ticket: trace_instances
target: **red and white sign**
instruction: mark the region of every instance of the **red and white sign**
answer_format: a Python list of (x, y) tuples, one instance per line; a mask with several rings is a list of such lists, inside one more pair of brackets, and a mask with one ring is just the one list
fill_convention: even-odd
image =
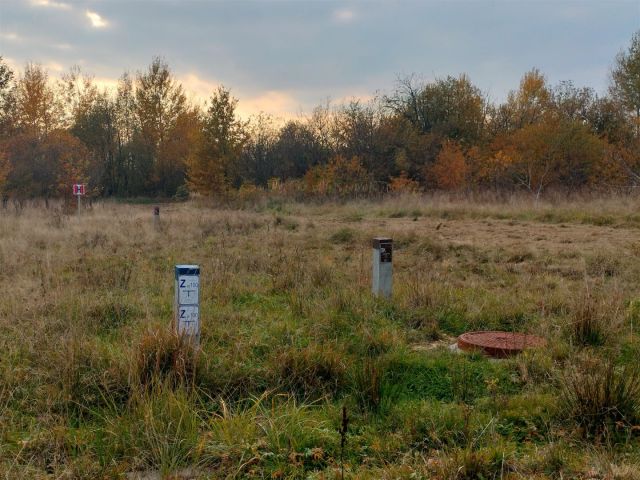
[(74, 184), (73, 187), (73, 194), (77, 196), (80, 196), (85, 195), (85, 184)]

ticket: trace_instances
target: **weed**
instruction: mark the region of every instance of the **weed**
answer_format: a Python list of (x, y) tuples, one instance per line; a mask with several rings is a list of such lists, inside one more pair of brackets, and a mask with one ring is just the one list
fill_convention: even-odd
[(181, 385), (185, 386), (194, 385), (198, 360), (198, 352), (188, 340), (174, 332), (166, 329), (148, 330), (141, 339), (137, 347), (135, 361), (132, 366), (132, 377), (136, 382), (133, 386), (139, 386), (144, 389), (166, 383), (175, 386)]
[(587, 359), (580, 364), (569, 367), (562, 376), (563, 407), (566, 414), (582, 432), (584, 436), (598, 438), (616, 435), (620, 430), (627, 431), (640, 422), (640, 374), (635, 366), (616, 367), (611, 360), (603, 361), (592, 359)]
[(283, 389), (303, 399), (316, 398), (326, 395), (333, 395), (340, 389), (344, 387), (346, 378), (346, 368), (344, 355), (328, 346), (311, 345), (303, 348), (292, 348), (283, 352), (277, 356), (276, 361), (279, 379)]
[(604, 344), (608, 336), (616, 326), (618, 313), (618, 308), (610, 300), (596, 294), (590, 289), (586, 288), (581, 295), (573, 303), (569, 326), (569, 334), (574, 343), (583, 346), (599, 346)]

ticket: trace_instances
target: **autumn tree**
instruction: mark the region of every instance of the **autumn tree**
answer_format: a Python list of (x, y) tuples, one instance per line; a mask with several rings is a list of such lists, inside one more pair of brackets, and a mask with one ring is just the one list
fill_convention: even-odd
[(92, 76), (83, 74), (79, 66), (72, 66), (68, 72), (63, 74), (61, 78), (57, 83), (57, 94), (60, 99), (62, 111), (61, 126), (68, 129), (72, 128), (78, 117), (85, 115), (87, 112), (98, 99), (100, 95), (97, 87), (94, 83)]
[(13, 125), (12, 118), (14, 112), (15, 100), (15, 90), (14, 73), (3, 60), (2, 56), (0, 56), (0, 139), (6, 136)]
[(17, 82), (16, 93), (16, 107), (15, 124), (18, 129), (25, 133), (40, 137), (46, 134), (59, 126), (62, 118), (62, 112), (60, 103), (48, 81), (48, 75), (42, 67), (36, 64), (27, 64), (23, 73)]
[(138, 74), (136, 81), (135, 98), (135, 110), (139, 127), (139, 131), (142, 154), (147, 158), (140, 159), (152, 169), (148, 172), (151, 191), (173, 196), (179, 185), (184, 183), (187, 158), (190, 152), (190, 127), (195, 127), (193, 112), (189, 109), (182, 86), (174, 79), (168, 66), (161, 58), (154, 58), (146, 72)]
[(458, 190), (466, 186), (468, 178), (469, 170), (464, 153), (459, 144), (451, 140), (446, 140), (443, 144), (442, 148), (434, 164), (427, 168), (427, 178), (431, 179), (436, 187), (445, 190)]
[(11, 166), (6, 146), (7, 141), (13, 128), (13, 123), (12, 119), (15, 95), (14, 73), (0, 56), (0, 195), (2, 195)]
[(232, 96), (229, 90), (222, 86), (211, 96), (210, 104), (202, 121), (202, 126), (199, 132), (196, 147), (189, 160), (188, 169), (188, 178), (190, 187), (203, 195), (214, 195), (224, 193), (230, 185), (231, 180), (230, 175), (241, 154), (245, 139), (245, 123), (238, 119), (236, 112), (238, 100)]
[(405, 193), (416, 193), (420, 191), (420, 184), (416, 180), (412, 179), (408, 176), (407, 172), (402, 171), (399, 176), (395, 177), (391, 177), (389, 183), (389, 192), (400, 194)]
[(534, 124), (542, 122), (547, 114), (552, 110), (552, 95), (544, 76), (539, 70), (533, 69), (524, 75), (520, 82), (519, 89), (509, 93), (506, 103), (499, 106), (492, 111), (492, 131), (494, 135), (506, 132), (510, 132)]
[(563, 81), (550, 90), (552, 110), (558, 117), (568, 120), (579, 121), (585, 123), (590, 123), (593, 116), (593, 111), (596, 107), (597, 97), (593, 89), (587, 87), (579, 88), (574, 85), (572, 81)]
[(76, 137), (67, 131), (62, 129), (58, 129), (50, 133), (47, 137), (45, 142), (41, 146), (43, 161), (54, 167), (55, 183), (51, 190), (54, 195), (59, 197), (70, 196), (72, 185), (76, 183), (87, 183), (88, 179), (87, 173), (89, 153), (85, 145)]
[(86, 148), (81, 141), (65, 130), (58, 129), (51, 132), (41, 139), (28, 132), (21, 133), (13, 137), (8, 144), (8, 150), (12, 165), (8, 176), (6, 189), (10, 195), (18, 199), (31, 198), (43, 198), (48, 205), (48, 199), (69, 195), (72, 183), (86, 182), (86, 165), (88, 153)]
[(363, 166), (358, 157), (347, 158), (343, 156), (338, 155), (331, 158), (329, 163), (311, 168), (305, 175), (304, 180), (306, 188), (308, 193), (331, 196), (343, 197), (354, 196), (371, 193), (374, 184), (371, 175)]
[(640, 30), (633, 35), (628, 51), (619, 52), (616, 58), (614, 67), (612, 71), (612, 83), (610, 89), (612, 96), (618, 100), (631, 115), (634, 128), (637, 137), (640, 137)]
[(502, 151), (495, 153), (498, 157), (502, 156), (517, 184), (526, 189), (537, 198), (551, 185), (563, 186), (575, 189), (588, 185), (594, 165), (602, 158), (603, 146), (597, 137), (593, 135), (583, 123), (574, 121), (550, 122), (532, 124), (516, 131), (505, 140)]

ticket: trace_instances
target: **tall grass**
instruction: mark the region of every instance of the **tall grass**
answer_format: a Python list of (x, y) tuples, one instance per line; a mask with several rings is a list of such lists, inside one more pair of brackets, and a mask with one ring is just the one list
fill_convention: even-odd
[[(496, 198), (429, 195), (334, 203), (296, 203), (284, 199), (245, 204), (242, 210), (204, 206), (204, 200), (163, 206), (160, 229), (154, 228), (151, 209), (143, 205), (95, 203), (79, 217), (41, 208), (0, 211), (0, 357), (0, 478), (123, 478), (127, 473), (201, 476), (207, 478), (337, 478), (343, 464), (346, 478), (495, 478), (583, 476), (607, 459), (610, 473), (640, 460), (637, 431), (637, 331), (620, 327), (636, 319), (638, 296), (637, 198), (550, 198), (535, 204), (523, 197)], [(549, 348), (496, 363), (478, 355), (454, 354), (448, 349), (460, 332), (474, 329), (520, 330), (546, 336)], [(172, 332), (173, 266), (186, 261), (201, 265), (202, 348), (195, 350)], [(370, 238), (382, 234), (394, 237), (394, 295), (387, 301), (370, 296)], [(348, 408), (349, 420), (343, 462), (340, 458), (341, 407)], [(595, 437), (613, 439), (604, 451), (584, 449)], [(561, 456), (547, 453), (560, 443)], [(574, 366), (576, 356), (588, 358)]]

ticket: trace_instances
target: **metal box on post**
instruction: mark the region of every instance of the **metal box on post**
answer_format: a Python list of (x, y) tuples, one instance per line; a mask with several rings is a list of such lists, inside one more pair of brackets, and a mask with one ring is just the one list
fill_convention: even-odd
[(393, 248), (393, 239), (386, 237), (377, 237), (372, 240), (372, 291), (374, 295), (380, 295), (387, 299), (391, 298), (392, 292), (392, 270)]

